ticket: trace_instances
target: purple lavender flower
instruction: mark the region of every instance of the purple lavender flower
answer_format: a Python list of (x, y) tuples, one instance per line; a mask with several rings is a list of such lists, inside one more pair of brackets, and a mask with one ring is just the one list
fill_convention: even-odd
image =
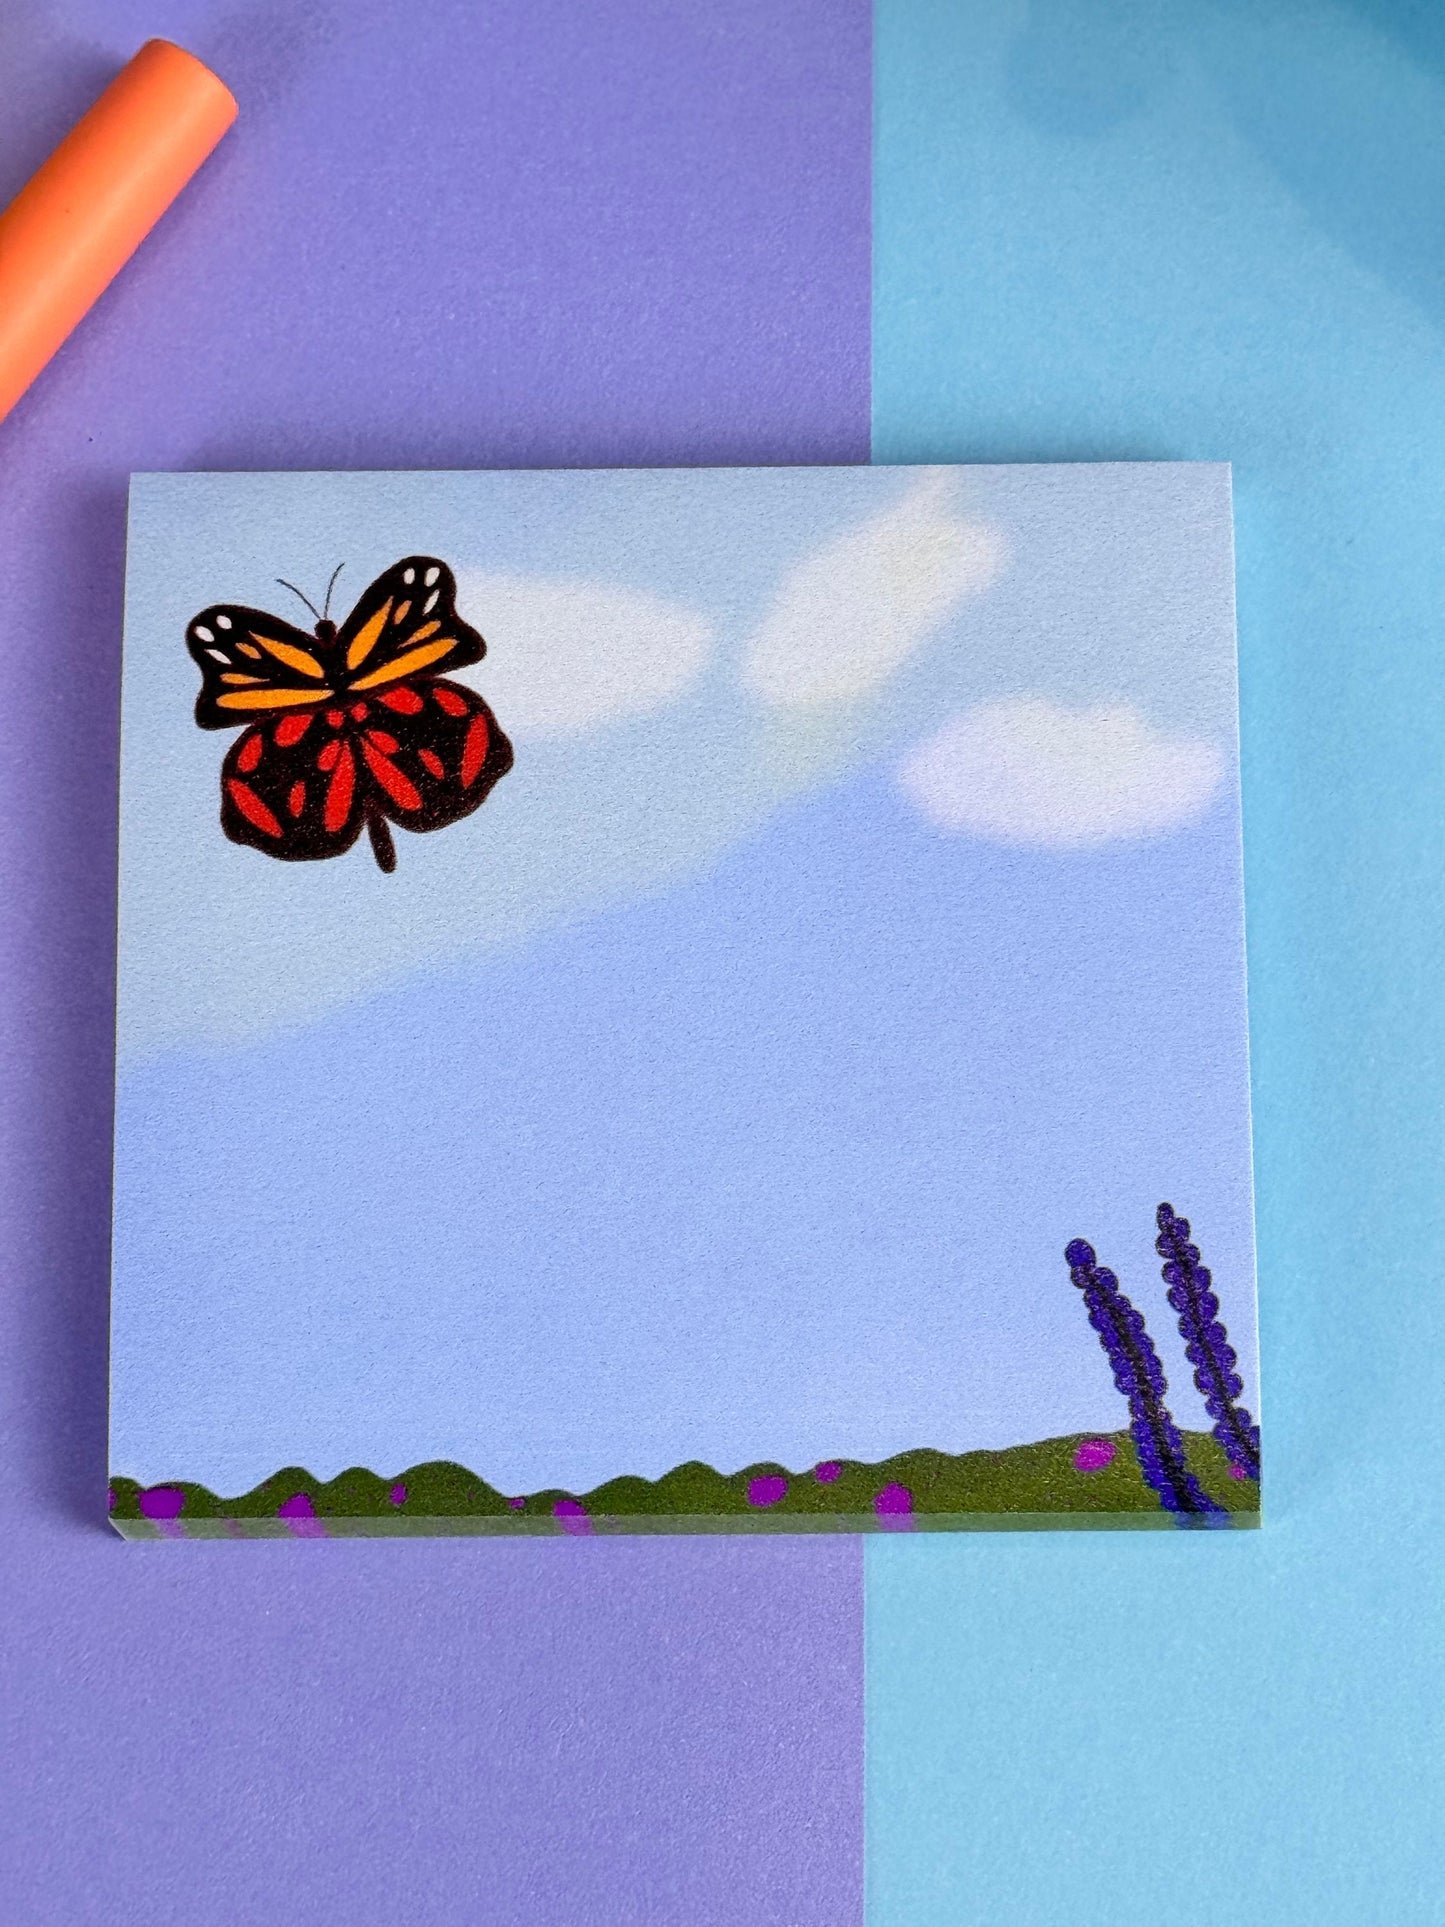
[(1132, 1434), (1142, 1473), (1167, 1511), (1187, 1515), (1229, 1517), (1224, 1509), (1209, 1498), (1187, 1466), (1182, 1440), (1164, 1399), (1168, 1384), (1143, 1316), (1120, 1290), (1114, 1272), (1097, 1265), (1095, 1250), (1083, 1239), (1073, 1240), (1065, 1250), (1072, 1283), (1083, 1293), (1089, 1319), (1108, 1357), (1118, 1391), (1129, 1401)]
[(1194, 1382), (1213, 1421), (1213, 1434), (1228, 1457), (1233, 1477), (1260, 1478), (1260, 1432), (1249, 1411), (1238, 1403), (1244, 1384), (1236, 1369), (1237, 1356), (1228, 1339), (1209, 1269), (1201, 1265), (1199, 1248), (1190, 1242), (1190, 1221), (1177, 1216), (1168, 1202), (1159, 1204), (1156, 1216), (1159, 1233), (1155, 1248), (1165, 1261), (1162, 1273), (1193, 1370)]

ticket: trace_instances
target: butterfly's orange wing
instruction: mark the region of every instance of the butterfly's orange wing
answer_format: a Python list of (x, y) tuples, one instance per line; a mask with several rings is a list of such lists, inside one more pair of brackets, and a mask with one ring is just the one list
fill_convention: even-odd
[(271, 614), (237, 605), (221, 604), (204, 609), (187, 627), (187, 648), (201, 671), (202, 687), (196, 703), (195, 720), (202, 729), (234, 728), (267, 715), (281, 715), (327, 699), (336, 693), (337, 667), (335, 649)]
[(413, 677), (443, 675), (481, 660), (486, 650), (481, 635), (459, 617), (456, 608), (456, 583), (452, 570), (436, 557), (410, 556), (387, 569), (364, 592), (336, 638), (336, 660), (350, 690), (361, 696)]

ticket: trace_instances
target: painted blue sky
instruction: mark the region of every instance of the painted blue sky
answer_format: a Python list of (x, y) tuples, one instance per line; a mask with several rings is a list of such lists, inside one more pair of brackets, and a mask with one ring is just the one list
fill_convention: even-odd
[[(1119, 1423), (1120, 1405), (1060, 1256), (1069, 1237), (1088, 1235), (1153, 1316), (1184, 1424), (1202, 1424), (1151, 1252), (1152, 1207), (1166, 1197), (1194, 1220), (1256, 1390), (1227, 471), (1204, 464), (1107, 467), (136, 479), (126, 641), (112, 1465), (147, 1481), (184, 1475), (236, 1492), (288, 1462), (317, 1472), (457, 1457), (503, 1488), (588, 1485), (701, 1457), (719, 1466), (998, 1444)], [(399, 836), (399, 871), (385, 879), (364, 856), (291, 867), (225, 843), (216, 820), (221, 739), (194, 729), (185, 621), (220, 596), (283, 609), (274, 574), (311, 587), (345, 558), (351, 590), (408, 550), (445, 555), (491, 654), (471, 673), (517, 741), (517, 766), (474, 819), (426, 838)]]

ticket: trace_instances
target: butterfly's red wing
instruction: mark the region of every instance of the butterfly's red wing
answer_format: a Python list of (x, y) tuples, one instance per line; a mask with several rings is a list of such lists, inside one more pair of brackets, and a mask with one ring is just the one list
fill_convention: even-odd
[(388, 687), (366, 702), (367, 716), (356, 732), (360, 775), (367, 785), (367, 795), (398, 827), (427, 832), (456, 821), (476, 810), (498, 779), (512, 766), (513, 750), (486, 702), (472, 689), (451, 681), (424, 679)]
[(455, 577), (449, 567), (436, 557), (410, 556), (383, 572), (362, 595), (336, 637), (336, 658), (351, 690), (361, 695), (390, 686), (408, 677), (440, 675), (482, 660), (486, 646), (480, 634), (457, 614)]
[(334, 695), (338, 673), (333, 644), (329, 649), (315, 638), (270, 613), (223, 603), (206, 608), (187, 625), (187, 647), (201, 672), (202, 686), (195, 708), (195, 722), (207, 729), (234, 728), (270, 715), (283, 716)]
[(309, 711), (279, 717), (249, 728), (229, 749), (221, 772), (221, 827), (233, 842), (250, 845), (283, 860), (314, 860), (341, 854), (355, 842), (364, 822), (368, 779), (359, 759), (359, 745), (353, 732), (328, 720), (341, 712)]

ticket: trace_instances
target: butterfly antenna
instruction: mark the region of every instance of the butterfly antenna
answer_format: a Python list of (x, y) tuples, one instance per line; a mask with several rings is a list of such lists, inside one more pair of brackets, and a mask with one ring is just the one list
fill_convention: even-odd
[(344, 562), (338, 564), (332, 574), (328, 583), (325, 600), (322, 620), (329, 619), (329, 607), (332, 594), (336, 581), (345, 566)]
[(316, 611), (312, 602), (294, 585), (282, 578), (276, 578), (278, 585), (285, 587), (298, 597), (311, 612), (318, 622), (325, 619)]

